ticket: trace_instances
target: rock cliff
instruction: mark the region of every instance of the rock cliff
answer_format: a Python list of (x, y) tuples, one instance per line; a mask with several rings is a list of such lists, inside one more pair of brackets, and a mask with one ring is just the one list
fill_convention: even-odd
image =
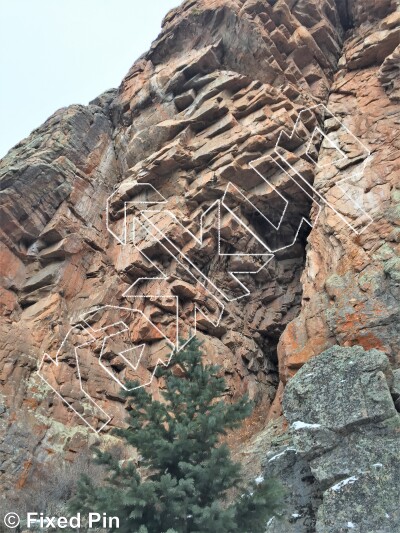
[[(162, 30), (148, 52), (136, 61), (118, 88), (100, 95), (87, 106), (75, 105), (59, 110), (0, 161), (1, 228), (0, 461), (4, 491), (23, 484), (34, 461), (60, 454), (70, 459), (77, 451), (111, 428), (122, 424), (125, 416), (120, 384), (135, 376), (156, 394), (162, 384), (151, 376), (157, 364), (167, 362), (175, 345), (196, 331), (208, 357), (220, 365), (227, 380), (229, 399), (248, 392), (257, 405), (248, 429), (251, 436), (281, 414), (282, 393), (287, 382), (306, 361), (333, 345), (375, 348), (386, 354), (393, 368), (398, 364), (400, 260), (399, 255), (399, 15), (394, 0), (188, 0), (164, 18)], [(320, 510), (320, 523), (329, 523)], [(284, 412), (291, 422), (290, 406)], [(134, 343), (134, 351), (122, 356)]]
[[(356, 170), (360, 162), (349, 144), (343, 148), (349, 155), (349, 160), (337, 164), (335, 168), (329, 165), (316, 172), (314, 184), (317, 190), (334, 194), (334, 184), (343, 179), (347, 182), (350, 194), (366, 207), (372, 219), (371, 224), (358, 236), (349, 234), (342, 224), (326, 211), (309, 236), (306, 266), (302, 275), (303, 303), (301, 313), (289, 326), (281, 337), (278, 348), (281, 376), (283, 381), (313, 355), (336, 343), (345, 346), (359, 344), (366, 349), (377, 348), (385, 352), (396, 366), (400, 364), (398, 347), (399, 329), (399, 211), (399, 163), (398, 159), (399, 97), (397, 89), (399, 62), (399, 12), (394, 12), (383, 19), (373, 19), (382, 15), (383, 3), (371, 2), (360, 2), (353, 7), (353, 28), (345, 42), (328, 98), (328, 108), (369, 149), (368, 162), (361, 173)], [(323, 146), (318, 157), (323, 161), (330, 155)], [(336, 208), (342, 209), (343, 197), (334, 196)], [(327, 124), (327, 131), (335, 138), (331, 125)]]

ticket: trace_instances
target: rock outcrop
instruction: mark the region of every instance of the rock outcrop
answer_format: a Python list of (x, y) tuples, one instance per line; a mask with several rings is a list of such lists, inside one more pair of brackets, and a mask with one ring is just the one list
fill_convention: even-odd
[[(118, 89), (105, 92), (86, 106), (72, 106), (58, 111), (0, 161), (1, 230), (0, 301), (0, 467), (4, 491), (23, 484), (34, 460), (44, 461), (58, 453), (68, 458), (96, 438), (94, 431), (124, 424), (125, 412), (120, 383), (135, 377), (157, 394), (163, 383), (151, 378), (156, 364), (167, 362), (178, 335), (187, 338), (196, 328), (208, 357), (220, 365), (228, 383), (227, 399), (247, 392), (256, 402), (252, 433), (280, 413), (284, 385), (305, 362), (333, 344), (379, 349), (398, 365), (399, 311), (399, 232), (398, 49), (399, 14), (393, 0), (188, 0), (165, 17), (160, 35), (145, 54), (135, 62)], [(122, 356), (134, 343), (135, 351)], [(38, 366), (48, 385), (37, 374)]]
[(396, 394), (395, 380), (387, 356), (374, 349), (365, 352), (361, 347), (342, 348), (334, 346), (306, 363), (289, 382), (285, 390), (283, 403), (285, 415), (290, 425), (291, 443), (283, 448), (270, 453), (267, 459), (265, 475), (276, 475), (287, 488), (288, 508), (282, 521), (274, 519), (267, 530), (277, 532), (297, 532), (338, 533), (344, 531), (390, 533), (399, 530), (400, 518), (398, 496), (400, 489), (400, 465), (399, 452), (400, 416), (395, 407), (392, 395)]
[(346, 211), (346, 198), (337, 194), (337, 181), (343, 180), (349, 194), (371, 215), (371, 224), (361, 234), (350, 233), (343, 223), (325, 211), (310, 235), (308, 241), (306, 266), (302, 278), (303, 300), (301, 313), (286, 329), (280, 340), (278, 349), (281, 380), (285, 381), (308, 359), (334, 344), (346, 346), (361, 345), (366, 349), (375, 348), (383, 351), (390, 357), (392, 364), (399, 365), (400, 307), (399, 199), (400, 173), (398, 130), (399, 124), (397, 90), (399, 66), (398, 49), (400, 12), (387, 13), (381, 20), (385, 2), (366, 1), (353, 5), (353, 29), (346, 40), (327, 104), (330, 111), (342, 121), (370, 151), (365, 161), (358, 157), (350, 143), (335, 134), (335, 125), (326, 123), (329, 138), (338, 142), (341, 149), (349, 155), (349, 161), (338, 162), (336, 166), (329, 164), (329, 149), (323, 146), (319, 154), (319, 160), (328, 162), (327, 166), (316, 172), (314, 184), (315, 188), (333, 198), (337, 209)]

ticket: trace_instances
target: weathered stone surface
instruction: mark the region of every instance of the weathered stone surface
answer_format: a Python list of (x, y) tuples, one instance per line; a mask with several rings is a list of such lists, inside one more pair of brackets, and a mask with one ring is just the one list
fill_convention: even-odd
[[(356, 200), (371, 216), (372, 222), (360, 233), (352, 232), (328, 210), (323, 209), (308, 239), (306, 266), (302, 277), (303, 299), (300, 315), (287, 327), (279, 342), (278, 353), (281, 379), (285, 382), (308, 359), (334, 344), (349, 346), (357, 344), (367, 349), (376, 348), (384, 352), (397, 367), (400, 363), (398, 345), (400, 317), (399, 268), (399, 197), (400, 147), (397, 133), (399, 126), (397, 102), (399, 14), (391, 1), (369, 1), (348, 3), (350, 21), (354, 26), (345, 42), (327, 105), (330, 111), (338, 117), (369, 150), (359, 160), (356, 155), (348, 161), (334, 163), (333, 152), (322, 145), (318, 158), (325, 166), (316, 173), (314, 185), (330, 201), (334, 201), (336, 210), (345, 215), (348, 209), (346, 198), (337, 186), (339, 180), (343, 184), (344, 192)], [(349, 155), (355, 148), (345, 135), (336, 133), (334, 124), (327, 120), (325, 127), (328, 137)], [(317, 210), (313, 209), (312, 215), (317, 216)]]
[[(219, 364), (227, 381), (227, 399), (249, 393), (258, 406), (249, 424), (252, 433), (280, 414), (285, 382), (310, 358), (333, 344), (378, 348), (388, 355), (392, 363), (398, 358), (399, 317), (398, 144), (397, 16), (393, 0), (315, 1), (189, 0), (166, 16), (161, 33), (148, 52), (135, 62), (120, 86), (97, 97), (87, 106), (72, 106), (59, 111), (7, 154), (0, 164), (1, 227), (0, 388), (8, 418), (0, 433), (5, 435), (14, 421), (28, 417), (29, 426), (45, 423), (44, 437), (15, 459), (15, 469), (37, 457), (65, 449), (69, 431), (89, 432), (84, 423), (47, 388), (34, 371), (45, 352), (54, 357), (72, 326), (79, 324), (84, 313), (93, 312), (90, 324), (95, 329), (122, 319), (113, 308), (127, 305), (123, 315), (135, 344), (149, 343), (135, 372), (118, 357), (123, 345), (110, 344), (103, 360), (115, 377), (149, 379), (156, 363), (168, 355), (160, 330), (173, 340), (178, 332), (174, 317), (179, 313), (183, 335), (193, 328), (194, 317), (209, 360)], [(125, 412), (118, 385), (99, 364), (100, 339), (78, 354), (88, 392), (112, 417), (110, 426), (123, 424)], [(311, 467), (322, 473), (324, 465), (309, 466), (316, 453), (332, 451), (332, 464), (336, 465), (337, 429), (330, 413), (331, 394), (326, 396), (325, 428), (299, 429), (293, 437), (303, 456), (297, 477), (307, 477)], [(83, 343), (84, 335), (77, 332), (62, 354), (60, 368), (50, 371), (54, 383), (93, 427), (102, 422), (101, 415), (84, 406), (73, 356), (74, 342)], [(131, 231), (134, 217), (138, 216), (137, 185), (152, 185), (139, 199), (153, 212), (164, 198), (163, 213), (147, 215), (155, 232), (135, 225), (134, 246), (122, 244), (106, 230), (123, 237), (125, 214)], [(360, 235), (353, 234), (343, 220), (362, 224), (336, 183), (344, 178), (349, 195), (361, 203), (374, 222)], [(337, 423), (347, 430), (362, 414), (356, 398), (362, 384), (351, 380), (339, 400), (352, 400)], [(372, 152), (367, 159), (338, 128), (336, 121), (315, 110), (315, 104), (325, 104)], [(279, 137), (287, 163), (304, 176), (303, 188), (270, 157)], [(320, 194), (336, 205), (337, 214), (323, 206), (306, 244), (309, 228), (302, 218), (316, 220), (318, 212), (308, 185), (313, 183)], [(328, 141), (311, 143), (309, 158), (305, 144), (316, 125), (350, 157), (340, 160)], [(389, 401), (376, 404), (367, 394), (363, 402), (383, 428)], [(257, 271), (260, 261), (247, 253), (260, 253), (260, 240), (277, 253), (267, 266)], [(221, 210), (220, 227), (213, 211), (201, 230), (201, 216), (223, 197), (229, 209)], [(196, 267), (194, 277), (170, 251), (177, 248)], [(379, 393), (390, 370), (377, 360), (383, 374), (370, 382)], [(312, 107), (297, 135), (289, 138), (301, 110)], [(142, 317), (128, 311), (139, 295), (146, 296)], [(227, 295), (220, 323), (216, 325), (219, 291)], [(249, 297), (231, 273), (242, 270), (257, 272), (238, 276), (249, 290)], [(3, 486), (11, 490), (15, 480), (7, 471)], [(335, 477), (335, 466), (328, 466), (326, 477)], [(156, 393), (160, 384), (154, 379), (149, 389)], [(93, 311), (108, 304), (104, 314)], [(166, 279), (152, 281), (162, 271)], [(311, 504), (315, 516), (318, 501)]]
[[(255, 269), (255, 260), (218, 255), (215, 227), (207, 227), (200, 247), (188, 231), (199, 237), (199, 218), (212, 202), (221, 198), (230, 180), (262, 210), (269, 209), (271, 219), (276, 219), (282, 206), (274, 202), (274, 192), (248, 164), (273, 148), (281, 131), (292, 127), (297, 111), (317, 98), (326, 98), (339, 55), (343, 34), (337, 11), (325, 0), (308, 13), (300, 3), (292, 12), (283, 6), (234, 1), (200, 1), (195, 4), (187, 3), (166, 17), (161, 35), (131, 69), (118, 90), (108, 91), (92, 101), (88, 107), (74, 106), (61, 110), (6, 155), (0, 164), (3, 241), (8, 248), (1, 274), (4, 281), (4, 316), (1, 358), (6, 370), (2, 387), (10, 402), (10, 408), (21, 409), (12, 399), (25, 397), (38, 387), (37, 377), (25, 365), (25, 358), (38, 361), (46, 351), (54, 356), (71, 326), (79, 321), (81, 315), (99, 305), (123, 305), (131, 300), (123, 294), (138, 278), (156, 275), (156, 266), (162, 267), (167, 280), (154, 290), (166, 298), (149, 302), (146, 315), (173, 339), (175, 333), (176, 295), (187, 332), (197, 308), (197, 328), (205, 335), (207, 350), (224, 369), (232, 398), (246, 390), (263, 405), (270, 406), (277, 384), (276, 342), (286, 325), (297, 315), (301, 297), (299, 280), (303, 265), (304, 233), (297, 244), (255, 276), (245, 276), (251, 297), (228, 301), (220, 325), (212, 323), (218, 311), (205, 287), (181, 268), (163, 248), (167, 238), (185, 253), (211, 281), (233, 298), (239, 297), (241, 288), (228, 271)], [(133, 200), (134, 183), (151, 183), (168, 202), (164, 206), (176, 216), (153, 217), (166, 238), (157, 244), (139, 236), (139, 249), (120, 245), (106, 230), (106, 199), (112, 192), (110, 228), (117, 234), (122, 230), (124, 203)], [(95, 363), (97, 356), (82, 352), (82, 366), (90, 370), (88, 388), (94, 398), (114, 413), (112, 424), (120, 424), (125, 414), (114, 385)], [(250, 249), (257, 251), (257, 244), (232, 215), (224, 211), (220, 232), (226, 243), (221, 252), (244, 254)], [(131, 320), (130, 325), (138, 341), (154, 343), (138, 369), (139, 376), (148, 376), (158, 356), (160, 333), (146, 321)], [(310, 199), (284, 183), (291, 199), (293, 220), (287, 219), (282, 228), (288, 242), (296, 236), (296, 221), (309, 211)], [(73, 367), (63, 363), (57, 383), (78, 410), (82, 397)], [(66, 423), (83, 423), (60, 404), (49, 405), (50, 391), (39, 398), (35, 409)], [(254, 214), (233, 189), (229, 196), (229, 207), (247, 225)], [(260, 219), (252, 229), (255, 235), (267, 234), (267, 223)], [(91, 324), (99, 326), (117, 317), (110, 311)], [(153, 294), (153, 283), (142, 281), (139, 294)], [(279, 248), (279, 236), (270, 234), (271, 244)], [(124, 375), (128, 371), (117, 364), (113, 365)], [(145, 260), (140, 250), (158, 264)]]
[[(400, 460), (398, 444), (400, 428), (400, 416), (396, 409), (391, 395), (395, 380), (387, 357), (381, 352), (374, 350), (365, 351), (359, 346), (344, 348), (334, 346), (308, 361), (287, 384), (284, 395), (283, 404), (284, 413), (290, 425), (292, 443), (280, 451), (272, 453), (267, 458), (265, 475), (277, 475), (289, 489), (288, 506), (283, 523), (273, 521), (267, 531), (336, 533), (349, 530), (363, 532), (395, 532), (400, 526), (400, 513), (398, 505), (398, 495), (400, 488)], [(303, 479), (296, 474), (300, 469), (303, 473)], [(309, 490), (303, 489), (306, 478)]]
[(400, 98), (400, 44), (393, 52), (393, 53), (386, 57), (379, 70), (378, 76), (383, 86), (388, 94), (390, 99), (398, 101)]
[[(287, 384), (283, 405), (284, 411), (289, 414), (289, 422), (302, 421), (309, 423), (321, 424), (325, 427), (336, 432), (345, 431), (354, 424), (378, 422), (396, 414), (390, 392), (390, 386), (393, 380), (393, 376), (388, 359), (383, 353), (376, 350), (365, 351), (359, 346), (351, 348), (345, 348), (333, 347), (309, 362), (306, 366), (298, 371), (296, 380), (292, 380)], [(328, 386), (334, 376), (336, 387)], [(347, 409), (343, 409), (343, 405), (347, 405)]]

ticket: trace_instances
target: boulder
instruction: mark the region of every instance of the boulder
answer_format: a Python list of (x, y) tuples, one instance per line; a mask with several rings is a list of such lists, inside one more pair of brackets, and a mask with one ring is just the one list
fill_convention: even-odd
[[(268, 532), (296, 532), (339, 533), (345, 531), (388, 533), (400, 530), (400, 509), (398, 503), (400, 488), (400, 457), (399, 450), (400, 416), (395, 407), (391, 394), (397, 394), (398, 381), (397, 371), (393, 373), (386, 355), (374, 349), (367, 351), (358, 346), (348, 347), (334, 346), (308, 361), (287, 384), (283, 399), (283, 409), (290, 426), (291, 444), (267, 457), (264, 476), (276, 476), (288, 488), (287, 507), (281, 522), (275, 520), (267, 527)], [(309, 488), (300, 490), (306, 479)], [(303, 477), (299, 480), (298, 470), (303, 471)]]

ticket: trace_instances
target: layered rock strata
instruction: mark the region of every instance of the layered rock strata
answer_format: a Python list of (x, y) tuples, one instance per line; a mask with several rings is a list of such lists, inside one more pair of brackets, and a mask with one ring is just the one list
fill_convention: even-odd
[[(185, 2), (166, 16), (160, 36), (130, 70), (118, 90), (107, 91), (87, 105), (61, 109), (0, 161), (1, 211), (1, 314), (0, 357), (2, 465), (7, 487), (24, 482), (33, 460), (58, 453), (72, 454), (91, 440), (90, 431), (122, 424), (125, 416), (120, 384), (130, 377), (148, 383), (158, 361), (167, 361), (177, 334), (187, 338), (196, 328), (208, 358), (220, 365), (228, 383), (227, 398), (248, 392), (258, 405), (254, 417), (259, 427), (279, 409), (284, 383), (306, 360), (334, 343), (380, 348), (395, 362), (398, 333), (398, 212), (398, 162), (395, 129), (398, 124), (398, 15), (393, 2), (201, 0)], [(47, 353), (43, 372), (53, 391), (40, 378), (36, 369)], [(155, 395), (163, 384), (153, 379), (150, 385)], [(120, 357), (134, 342), (136, 349), (125, 358)], [(344, 178), (346, 191), (336, 185)], [(306, 254), (306, 240), (312, 226)]]

